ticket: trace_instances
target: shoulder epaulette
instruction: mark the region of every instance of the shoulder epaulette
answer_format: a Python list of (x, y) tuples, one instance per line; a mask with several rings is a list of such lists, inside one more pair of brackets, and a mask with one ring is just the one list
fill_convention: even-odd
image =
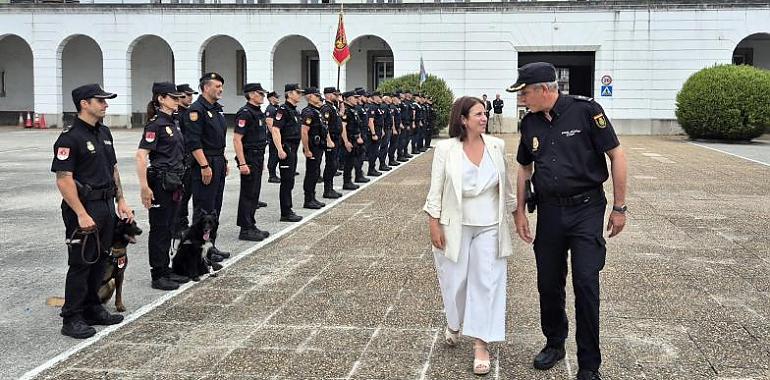
[(572, 97), (576, 100), (587, 102), (593, 102), (594, 100), (593, 98), (580, 95), (573, 95)]
[(72, 125), (68, 125), (64, 127), (63, 126), (61, 133), (62, 134), (68, 133), (72, 128)]

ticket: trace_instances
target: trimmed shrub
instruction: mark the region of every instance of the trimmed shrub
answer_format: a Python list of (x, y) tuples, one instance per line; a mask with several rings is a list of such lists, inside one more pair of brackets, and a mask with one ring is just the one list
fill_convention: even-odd
[(676, 98), (676, 115), (679, 123), (690, 138), (698, 138), (728, 140), (750, 140), (760, 136), (770, 125), (770, 71), (760, 69), (749, 66), (720, 65), (703, 69), (692, 75), (685, 83)]
[(433, 105), (436, 110), (437, 116), (434, 129), (434, 134), (447, 127), (449, 111), (454, 100), (454, 96), (444, 80), (433, 75), (428, 75), (426, 80), (420, 88), (419, 83), (419, 74), (409, 74), (382, 82), (378, 88), (379, 91), (386, 92), (393, 92), (397, 90), (416, 92), (422, 93), (433, 100)]

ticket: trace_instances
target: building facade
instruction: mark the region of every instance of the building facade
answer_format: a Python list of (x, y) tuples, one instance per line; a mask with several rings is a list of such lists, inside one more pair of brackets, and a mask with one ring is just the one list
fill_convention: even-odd
[[(365, 3), (345, 4), (345, 26), (353, 57), (340, 71), (339, 85), (343, 90), (361, 86), (374, 89), (381, 80), (418, 71), (421, 57), (428, 72), (444, 79), (457, 96), (486, 94), (491, 98), (500, 93), (505, 103), (504, 115), (511, 120), (519, 116), (515, 96), (503, 90), (516, 80), (516, 68), (528, 62), (542, 60), (554, 63), (559, 69), (559, 82), (565, 92), (597, 97), (622, 134), (654, 134), (678, 132), (674, 114), (676, 94), (686, 79), (700, 68), (732, 62), (770, 68), (770, 3), (762, 1), (650, 1), (574, 2)], [(35, 112), (45, 116), (49, 125), (62, 126), (74, 111), (69, 92), (79, 84), (96, 82), (120, 96), (110, 102), (106, 124), (113, 126), (141, 126), (152, 82), (164, 80), (195, 85), (202, 72), (218, 71), (226, 78), (224, 104), (227, 113), (234, 113), (244, 101), (240, 91), (244, 82), (258, 82), (281, 93), (285, 83), (322, 86), (337, 85), (338, 69), (331, 56), (340, 4), (236, 2), (227, 3), (119, 4), (111, 2), (94, 4), (0, 4), (0, 124), (15, 124), (20, 113)]]

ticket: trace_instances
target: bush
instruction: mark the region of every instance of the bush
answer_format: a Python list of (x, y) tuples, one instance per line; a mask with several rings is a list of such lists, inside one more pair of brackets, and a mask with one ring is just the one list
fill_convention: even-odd
[(770, 72), (749, 66), (721, 65), (700, 70), (692, 75), (685, 83), (676, 98), (676, 115), (679, 123), (690, 138), (698, 138), (732, 140), (750, 140), (760, 136), (770, 125)]
[(421, 93), (429, 97), (433, 100), (433, 105), (436, 110), (437, 114), (434, 130), (434, 134), (447, 127), (448, 123), (449, 111), (454, 100), (454, 96), (444, 80), (432, 75), (428, 75), (426, 80), (420, 88), (419, 83), (419, 74), (409, 74), (382, 82), (378, 88), (379, 91), (386, 92), (393, 92), (397, 90), (416, 92)]

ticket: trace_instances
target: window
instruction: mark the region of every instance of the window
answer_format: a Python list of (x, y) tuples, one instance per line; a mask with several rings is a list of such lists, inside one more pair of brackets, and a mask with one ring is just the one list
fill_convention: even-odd
[(236, 88), (236, 94), (243, 94), (243, 87), (246, 80), (246, 75), (247, 65), (246, 56), (244, 50), (236, 50)]
[(733, 64), (738, 65), (753, 65), (753, 48), (736, 48), (733, 54)]
[(373, 86), (370, 88), (377, 88), (381, 82), (390, 79), (394, 78), (394, 64), (392, 56), (386, 57), (379, 56), (373, 58), (373, 75), (372, 82)]
[(320, 82), (320, 60), (317, 51), (313, 50), (302, 51), (302, 83), (299, 84), (303, 87), (318, 87)]

